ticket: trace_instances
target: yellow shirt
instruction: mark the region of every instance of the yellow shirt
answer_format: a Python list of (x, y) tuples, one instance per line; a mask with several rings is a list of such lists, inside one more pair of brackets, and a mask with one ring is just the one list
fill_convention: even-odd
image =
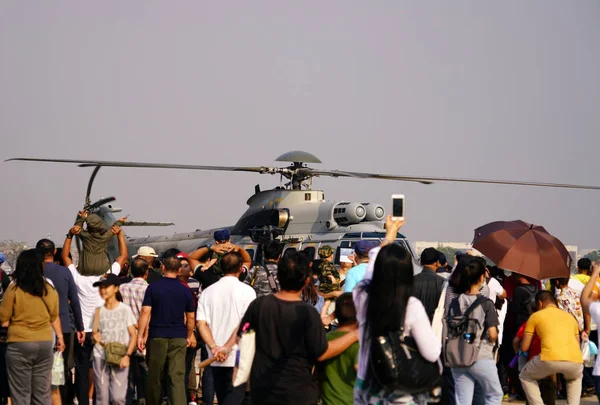
[(525, 333), (538, 336), (541, 342), (541, 350), (540, 359), (543, 361), (565, 361), (577, 363), (583, 363), (582, 355), (578, 341), (579, 331), (577, 322), (571, 314), (556, 307), (549, 307), (532, 314), (526, 324)]
[(51, 323), (58, 318), (58, 295), (55, 289), (50, 285), (46, 283), (47, 294), (42, 297), (37, 297), (25, 292), (19, 288), (12, 282), (7, 289), (4, 295), (0, 309), (0, 322), (9, 322), (8, 335), (7, 342), (20, 342), (53, 341), (53, 336)]

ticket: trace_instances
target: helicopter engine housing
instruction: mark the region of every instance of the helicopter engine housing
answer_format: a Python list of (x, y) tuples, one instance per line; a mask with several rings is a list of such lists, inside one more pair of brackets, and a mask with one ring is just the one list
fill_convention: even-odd
[(344, 226), (348, 225), (357, 224), (364, 220), (367, 214), (367, 210), (363, 205), (359, 203), (347, 202), (340, 202), (334, 206), (333, 211), (333, 218), (338, 225)]
[(362, 203), (366, 210), (366, 215), (364, 221), (372, 222), (373, 221), (380, 221), (384, 220), (385, 216), (385, 210), (383, 206), (379, 204), (373, 203)]

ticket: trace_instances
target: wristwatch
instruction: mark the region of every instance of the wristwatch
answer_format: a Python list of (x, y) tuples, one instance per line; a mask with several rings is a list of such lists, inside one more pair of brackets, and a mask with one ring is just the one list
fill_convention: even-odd
[(70, 233), (69, 232), (66, 236), (67, 239), (72, 239), (74, 235)]

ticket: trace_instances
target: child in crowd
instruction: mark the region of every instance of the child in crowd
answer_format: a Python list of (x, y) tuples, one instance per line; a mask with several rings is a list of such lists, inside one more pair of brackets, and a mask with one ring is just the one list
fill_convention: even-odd
[[(349, 404), (353, 403), (353, 395), (354, 385), (357, 377), (359, 342), (353, 344), (340, 355), (324, 362), (323, 367), (322, 398), (323, 405), (344, 404)], [(334, 331), (327, 334), (326, 339), (330, 341), (340, 337), (358, 328), (356, 316), (356, 312), (353, 301), (352, 293), (344, 293), (335, 301), (335, 316), (339, 323), (339, 327)]]
[(99, 290), (100, 295), (105, 301), (104, 306), (97, 308), (93, 320), (92, 336), (95, 343), (93, 354), (93, 367), (95, 379), (96, 405), (125, 405), (128, 385), (130, 358), (134, 353), (137, 341), (136, 321), (130, 307), (122, 303), (122, 299), (119, 292), (120, 278), (114, 274), (108, 274), (107, 276), (94, 284)]

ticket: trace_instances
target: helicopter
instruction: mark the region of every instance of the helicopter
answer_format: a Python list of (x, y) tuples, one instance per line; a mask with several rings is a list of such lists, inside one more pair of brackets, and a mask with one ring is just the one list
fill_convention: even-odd
[[(116, 221), (114, 214), (122, 210), (113, 206), (114, 197), (107, 197), (91, 203), (90, 196), (94, 180), (101, 167), (169, 169), (223, 171), (280, 175), (281, 184), (273, 189), (262, 191), (259, 185), (255, 186), (255, 193), (246, 201), (249, 207), (234, 225), (208, 230), (159, 236), (137, 237), (126, 237), (129, 252), (135, 252), (140, 246), (151, 246), (159, 255), (172, 247), (187, 253), (212, 243), (214, 239), (214, 232), (219, 229), (229, 229), (232, 242), (245, 248), (256, 263), (260, 259), (259, 243), (278, 238), (284, 243), (284, 253), (289, 250), (303, 250), (315, 259), (320, 245), (331, 245), (335, 250), (335, 263), (339, 264), (340, 258), (349, 254), (357, 240), (368, 240), (378, 243), (386, 236), (384, 227), (386, 214), (383, 205), (372, 202), (355, 202), (326, 200), (324, 191), (312, 189), (312, 178), (323, 177), (389, 180), (415, 182), (428, 185), (437, 182), (453, 182), (596, 190), (600, 187), (570, 184), (436, 177), (405, 176), (332, 170), (319, 170), (311, 168), (307, 164), (318, 164), (322, 161), (312, 154), (304, 151), (291, 151), (281, 155), (274, 161), (290, 163), (282, 167), (207, 166), (132, 162), (34, 158), (12, 158), (5, 161), (47, 162), (71, 164), (94, 168), (87, 187), (84, 209), (93, 211), (100, 215), (109, 227)], [(395, 241), (409, 251), (418, 267), (418, 259), (405, 235), (398, 233)], [(137, 222), (124, 220), (121, 226), (169, 226), (174, 224), (162, 222)], [(108, 250), (109, 255), (113, 260), (118, 254), (116, 242), (112, 240)]]

